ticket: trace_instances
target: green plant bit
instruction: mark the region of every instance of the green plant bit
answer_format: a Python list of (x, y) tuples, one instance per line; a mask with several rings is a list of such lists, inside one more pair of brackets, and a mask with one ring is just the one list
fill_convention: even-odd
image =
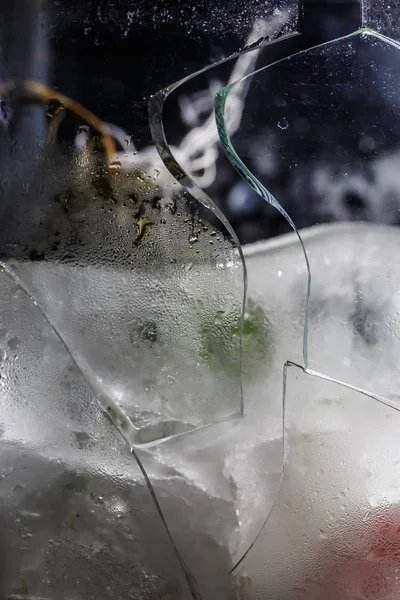
[[(239, 310), (216, 311), (213, 319), (207, 315), (202, 324), (200, 331), (200, 348), (199, 352), (201, 359), (208, 363), (215, 369), (221, 369), (229, 373), (237, 375), (240, 370), (240, 342), (241, 314)], [(264, 365), (270, 351), (271, 343), (271, 325), (262, 308), (250, 299), (244, 317), (242, 340), (242, 373), (246, 375), (254, 373), (258, 365)]]

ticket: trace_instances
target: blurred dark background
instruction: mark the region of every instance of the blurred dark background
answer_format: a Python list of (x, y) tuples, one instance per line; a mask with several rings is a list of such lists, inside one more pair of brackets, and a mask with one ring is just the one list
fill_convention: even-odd
[[(84, 3), (79, 0), (15, 0), (0, 3), (1, 52), (2, 78), (27, 76), (43, 81), (76, 99), (106, 121), (122, 128), (139, 153), (151, 145), (148, 123), (147, 102), (152, 94), (186, 76), (231, 55), (262, 38), (266, 41), (278, 39), (298, 31), (302, 34), (285, 48), (285, 52), (295, 52), (348, 34), (361, 26), (361, 0), (247, 0), (203, 0), (192, 3), (175, 0), (92, 0)], [(284, 199), (294, 220), (304, 227), (315, 223), (339, 220), (369, 220), (371, 211), (379, 214), (379, 206), (369, 207), (371, 199), (349, 186), (329, 201), (329, 192), (314, 189), (309, 184), (317, 158), (311, 151), (309, 157), (302, 156), (301, 173), (293, 179), (277, 155), (271, 165), (269, 174), (276, 196)], [(205, 186), (207, 192), (223, 210), (244, 243), (275, 236), (290, 229), (285, 220), (236, 175), (219, 147), (216, 158), (216, 173), (212, 182)], [(167, 137), (177, 147), (193, 127), (201, 126), (211, 116), (213, 93), (229, 80), (236, 62), (230, 61), (185, 84), (170, 96), (165, 111)], [(400, 189), (390, 189), (393, 211), (378, 216), (382, 222), (399, 223)], [(393, 137), (379, 144), (380, 150), (397, 153), (397, 142)], [(268, 63), (270, 51), (267, 47), (259, 53), (254, 67)], [(276, 113), (271, 115), (271, 120), (278, 123), (278, 129), (285, 129), (285, 120), (279, 117), (279, 100)], [(375, 26), (378, 1), (366, 11)], [(389, 25), (394, 14), (386, 12), (383, 16)], [(282, 89), (278, 97), (290, 91)], [(381, 109), (377, 95), (377, 110)], [(246, 143), (252, 145), (253, 141), (247, 138)]]

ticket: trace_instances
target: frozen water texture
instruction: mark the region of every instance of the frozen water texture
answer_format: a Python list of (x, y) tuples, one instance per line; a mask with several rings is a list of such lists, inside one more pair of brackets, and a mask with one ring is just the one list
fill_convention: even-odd
[(1, 596), (5, 598), (34, 597), (114, 598), (118, 596), (154, 599), (166, 594), (185, 599), (191, 598), (185, 579), (140, 471), (126, 445), (104, 414), (66, 349), (39, 310), (23, 290), (6, 273), (0, 272), (1, 299), (0, 386), (2, 398), (0, 480), (2, 503), (1, 517), (3, 536), (2, 567), (0, 578)]
[[(301, 361), (305, 290), (305, 266), (296, 236), (290, 235), (279, 240), (246, 248), (250, 301), (257, 304), (268, 317), (269, 352), (260, 355), (248, 376), (244, 375), (245, 415), (242, 420), (232, 421), (183, 435), (139, 452), (158, 497), (174, 541), (201, 583), (204, 598), (230, 597), (229, 570), (253, 542), (276, 498), (282, 466), (282, 366), (287, 359)], [(1, 277), (13, 290), (5, 290), (2, 296), (15, 298), (1, 322), (9, 323), (7, 331), (2, 331), (2, 383), (7, 391), (3, 421), (3, 439), (18, 453), (20, 444), (38, 460), (56, 464), (61, 472), (83, 472), (85, 490), (79, 492), (79, 502), (91, 501), (91, 491), (100, 498), (103, 481), (135, 472), (125, 484), (134, 487), (130, 499), (134, 511), (140, 511), (141, 503), (150, 501), (130, 454), (126, 454), (126, 464), (119, 467), (120, 454), (125, 455), (122, 438), (109, 443), (111, 432), (106, 435), (99, 427), (109, 427), (97, 408), (97, 403), (66, 351), (45, 322), (29, 335), (29, 331), (41, 313), (7, 275)], [(305, 246), (313, 249), (311, 266), (318, 286), (318, 310), (310, 324), (311, 338), (322, 361), (329, 360), (346, 381), (359, 377), (366, 389), (379, 389), (381, 395), (388, 397), (397, 384), (396, 371), (394, 367), (396, 334), (384, 326), (396, 313), (396, 298), (388, 286), (383, 290), (375, 270), (388, 260), (388, 276), (395, 287), (396, 271), (388, 259), (397, 255), (400, 242), (400, 234), (396, 228), (349, 224), (326, 226), (303, 232)], [(381, 335), (379, 344), (360, 343), (359, 335), (354, 329), (352, 313), (356, 248), (366, 243), (371, 250), (371, 257), (356, 264), (361, 294), (368, 306), (380, 311)], [(72, 280), (74, 267), (51, 267), (43, 262), (28, 266), (48, 295), (66, 273)], [(100, 297), (105, 278), (92, 276), (92, 267), (75, 267), (82, 281), (87, 277), (96, 297)], [(37, 344), (46, 331), (47, 342), (38, 349), (38, 363), (34, 363), (31, 349), (17, 351), (24, 339)], [(316, 427), (315, 412), (306, 409), (302, 431), (312, 437)], [(125, 514), (127, 499), (110, 492), (109, 509)], [(298, 386), (299, 398), (314, 399), (310, 377)], [(342, 422), (341, 413), (333, 408), (329, 413), (328, 431), (335, 430)], [(99, 323), (117, 318), (120, 305), (99, 316)], [(159, 564), (141, 565), (149, 577), (159, 576)], [(333, 404), (346, 398), (347, 390), (337, 385)], [(351, 447), (340, 447), (344, 459), (349, 466), (352, 460)], [(12, 481), (11, 490), (28, 484), (17, 475)], [(14, 372), (21, 388), (16, 392), (9, 385)], [(93, 484), (86, 482), (86, 473), (100, 473)], [(85, 313), (87, 304), (75, 304), (75, 314)], [(352, 356), (353, 363), (341, 365), (346, 356)], [(52, 404), (58, 398), (61, 418)], [(95, 411), (96, 417), (85, 417), (85, 410)], [(26, 402), (25, 398), (41, 398), (40, 403)], [(17, 300), (23, 298), (26, 318)], [(272, 581), (280, 576), (271, 566)], [(5, 452), (8, 465), (16, 460)], [(27, 511), (38, 512), (28, 501)], [(316, 383), (316, 397), (323, 395)], [(79, 384), (86, 396), (78, 396)], [(139, 518), (129, 513), (134, 525)], [(331, 260), (330, 270), (326, 268), (326, 258)], [(16, 353), (24, 363), (15, 363)], [(21, 321), (17, 331), (16, 314)], [(143, 562), (147, 555), (141, 546)], [(342, 253), (335, 252), (339, 243)]]
[(399, 595), (398, 567), (399, 545), (399, 494), (398, 479), (399, 459), (398, 436), (400, 412), (374, 398), (333, 382), (307, 374), (296, 365), (288, 365), (285, 398), (285, 464), (282, 482), (276, 503), (261, 534), (235, 574), (241, 583), (242, 599), (320, 600), (325, 597), (331, 600), (362, 598), (370, 600), (394, 600)]

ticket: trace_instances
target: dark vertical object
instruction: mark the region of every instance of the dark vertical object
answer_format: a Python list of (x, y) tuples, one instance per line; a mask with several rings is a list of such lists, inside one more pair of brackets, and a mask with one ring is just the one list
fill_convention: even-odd
[[(1, 4), (0, 21), (0, 82), (10, 78), (18, 84), (28, 79), (47, 83), (49, 67), (49, 48), (48, 44), (49, 26), (47, 15), (47, 0), (14, 0), (7, 2), (3, 0)], [(43, 109), (39, 110), (37, 106), (20, 107), (18, 115), (14, 111), (12, 128), (14, 138), (25, 145), (34, 140), (37, 144), (43, 135), (44, 121)]]
[(0, 183), (0, 247), (5, 248), (11, 239), (21, 238), (29, 240), (41, 216), (41, 205), (44, 201), (39, 193), (35, 194), (32, 188), (43, 145), (46, 138), (46, 117), (43, 105), (26, 103), (17, 100), (22, 83), (27, 80), (32, 80), (47, 84), (49, 79), (50, 57), (48, 7), (48, 0), (0, 0), (0, 83), (10, 79), (15, 83), (19, 91), (8, 94), (0, 94), (0, 150), (1, 160)]

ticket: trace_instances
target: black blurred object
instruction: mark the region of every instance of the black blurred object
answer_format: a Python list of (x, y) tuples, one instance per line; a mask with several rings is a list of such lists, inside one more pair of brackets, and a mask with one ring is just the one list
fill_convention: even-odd
[[(2, 0), (0, 13), (1, 59), (1, 77), (33, 78), (53, 86), (86, 106), (105, 121), (121, 126), (134, 140), (139, 150), (152, 144), (148, 125), (147, 102), (150, 95), (187, 75), (227, 57), (244, 47), (253, 23), (258, 18), (269, 18), (287, 5), (283, 0), (247, 0), (245, 12), (241, 1), (209, 0), (191, 4), (173, 0), (158, 0), (152, 3), (142, 0), (94, 0), (83, 3), (79, 0), (14, 0), (10, 2)], [(208, 192), (224, 211), (244, 243), (273, 236), (288, 230), (288, 225), (278, 213), (263, 201), (247, 192), (248, 206), (236, 198), (232, 200), (233, 189), (238, 183), (225, 159), (220, 155), (216, 180)], [(292, 50), (305, 49), (350, 33), (361, 26), (361, 0), (303, 0), (300, 12), (300, 44)], [(278, 197), (291, 197), (292, 192), (277, 166), (276, 173)], [(295, 10), (278, 33), (278, 37), (296, 30), (297, 15)], [(314, 215), (309, 215), (302, 209), (301, 226), (315, 221)], [(297, 199), (293, 196), (295, 218)]]

